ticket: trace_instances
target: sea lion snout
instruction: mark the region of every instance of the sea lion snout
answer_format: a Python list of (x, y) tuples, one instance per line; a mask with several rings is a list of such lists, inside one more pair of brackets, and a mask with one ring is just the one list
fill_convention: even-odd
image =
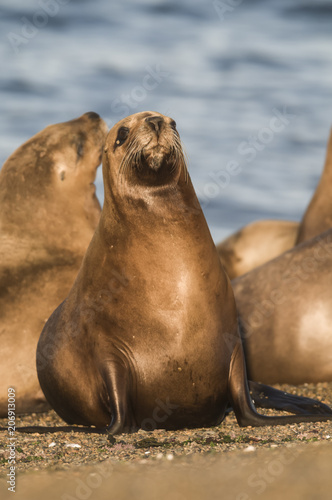
[(148, 144), (143, 149), (143, 156), (149, 169), (157, 172), (174, 151), (173, 132), (170, 136), (169, 130), (170, 126), (162, 116), (150, 116), (144, 119), (148, 125), (150, 134), (153, 134)]
[(147, 117), (145, 120), (154, 131), (159, 135), (162, 130), (164, 126), (164, 120), (162, 116), (153, 116), (151, 117)]
[(100, 115), (94, 112), (88, 112), (83, 115), (84, 116), (85, 116), (91, 120), (94, 121), (96, 121), (101, 119)]

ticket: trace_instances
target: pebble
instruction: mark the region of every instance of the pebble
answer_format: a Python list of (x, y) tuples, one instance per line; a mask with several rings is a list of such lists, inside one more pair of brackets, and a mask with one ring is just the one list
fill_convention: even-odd
[(255, 447), (251, 445), (247, 447), (242, 451), (247, 452), (251, 452), (255, 451)]
[[(164, 460), (168, 462), (176, 459), (176, 463), (189, 456), (192, 461), (202, 454), (212, 459), (215, 455), (240, 450), (245, 454), (264, 448), (270, 449), (294, 447), (305, 449), (307, 442), (332, 440), (332, 421), (324, 422), (308, 423), (280, 426), (252, 427), (240, 428), (237, 423), (234, 414), (230, 413), (219, 426), (197, 429), (182, 429), (178, 431), (166, 431), (162, 429), (147, 432), (143, 430), (130, 434), (124, 433), (116, 436), (85, 433), (68, 433), (60, 432), (53, 434), (30, 434), (16, 433), (16, 447), (17, 473), (25, 470), (66, 469), (84, 464), (96, 465), (106, 461), (114, 463), (123, 462), (134, 464), (141, 463), (159, 466)], [(317, 398), (332, 407), (332, 383), (294, 387), (290, 386), (277, 386), (277, 388), (300, 395)], [(60, 426), (65, 424), (53, 410), (42, 414), (17, 415), (17, 427), (33, 425)], [(7, 451), (8, 437), (6, 433), (0, 433), (0, 477), (5, 478), (8, 472)], [(278, 413), (270, 410), (258, 409), (259, 413), (270, 415)], [(0, 426), (6, 427), (7, 419), (0, 419)]]

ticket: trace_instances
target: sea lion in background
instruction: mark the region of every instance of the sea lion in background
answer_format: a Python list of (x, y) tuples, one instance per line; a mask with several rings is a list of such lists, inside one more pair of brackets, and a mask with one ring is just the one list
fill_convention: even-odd
[(310, 239), (322, 233), (332, 227), (332, 143), (332, 128), (331, 130), (327, 150), (324, 169), (318, 185), (307, 209), (301, 221), (297, 239), (297, 244)]
[(301, 223), (288, 221), (270, 220), (254, 222), (244, 227), (217, 245), (218, 250), (222, 263), (231, 279), (238, 277), (271, 260), (298, 244), (322, 233), (332, 227), (332, 198), (331, 194), (332, 184), (332, 129), (328, 143), (324, 170), (317, 188), (303, 217)]
[(0, 417), (6, 416), (8, 409), (8, 387), (16, 390), (16, 413), (43, 411), (49, 407), (39, 386), (35, 364), (35, 355), (38, 339), (45, 322), (56, 306), (63, 300), (73, 284), (84, 255), (99, 220), (101, 208), (95, 194), (94, 182), (97, 168), (100, 163), (103, 145), (107, 134), (107, 124), (95, 113), (89, 112), (74, 120), (49, 126), (34, 136), (21, 146), (7, 159), (0, 172), (0, 330), (1, 352), (0, 375)]
[(240, 276), (270, 260), (278, 256), (295, 245), (299, 226), (299, 222), (276, 220), (264, 220), (253, 222), (244, 227), (216, 246), (222, 263), (230, 279)]
[(270, 384), (279, 383), (300, 384), (310, 382), (332, 381), (332, 228), (321, 235), (299, 245), (270, 262), (232, 281), (239, 317), (241, 334), (243, 339), (248, 375), (253, 380)]
[[(44, 327), (37, 346), (37, 370), (40, 383), (48, 402), (67, 423), (107, 429), (112, 434), (144, 428), (175, 428), (217, 425), (223, 418), (229, 402), (232, 406), (240, 425), (265, 425), (332, 419), (332, 410), (317, 402), (296, 397), (297, 411), (306, 413), (299, 415), (268, 417), (257, 414), (249, 395), (241, 340), (238, 332), (237, 317), (233, 293), (229, 280), (222, 267), (214, 244), (188, 175), (175, 122), (171, 118), (149, 111), (130, 115), (115, 125), (107, 137), (103, 163), (105, 198), (100, 221), (73, 287), (65, 301), (56, 309)], [(295, 398), (277, 391), (282, 403), (286, 405)]]

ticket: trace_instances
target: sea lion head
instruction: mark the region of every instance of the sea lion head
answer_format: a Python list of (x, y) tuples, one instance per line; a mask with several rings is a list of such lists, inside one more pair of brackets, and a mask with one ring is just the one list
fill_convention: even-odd
[(97, 168), (101, 162), (102, 152), (108, 129), (106, 124), (97, 113), (89, 112), (73, 120), (48, 126), (19, 147), (6, 161), (0, 173), (0, 204), (3, 210), (8, 211), (5, 218), (8, 222), (23, 226), (27, 223), (21, 224), (20, 219), (26, 220), (26, 212), (33, 210), (34, 219), (39, 218), (49, 222), (65, 210), (68, 216), (72, 213), (86, 213), (87, 218), (93, 220), (96, 227), (100, 213), (100, 206), (95, 194), (94, 182)]
[(185, 180), (187, 176), (187, 168), (179, 134), (177, 130), (175, 121), (171, 118), (156, 112), (146, 111), (129, 116), (118, 122), (109, 133), (105, 145), (103, 166), (104, 172), (104, 182), (105, 186), (119, 187), (119, 193), (125, 194), (126, 190), (132, 194), (132, 187), (136, 190), (147, 188), (164, 189), (176, 185), (182, 176)]
[(50, 148), (54, 145), (52, 158), (53, 160), (53, 177), (56, 177), (61, 190), (76, 189), (79, 187), (94, 187), (93, 183), (95, 179), (97, 167), (101, 164), (102, 152), (108, 129), (106, 124), (96, 112), (89, 112), (76, 119), (56, 125), (52, 125), (46, 128), (44, 132), (50, 132), (47, 141)]

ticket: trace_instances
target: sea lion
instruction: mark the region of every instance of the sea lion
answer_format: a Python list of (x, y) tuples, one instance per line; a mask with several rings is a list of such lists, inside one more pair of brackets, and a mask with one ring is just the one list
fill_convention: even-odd
[(278, 256), (295, 245), (299, 226), (299, 222), (278, 220), (264, 220), (252, 222), (224, 240), (216, 246), (222, 263), (230, 279), (233, 279), (246, 273), (249, 271)]
[(331, 128), (328, 144), (324, 168), (321, 178), (314, 194), (302, 219), (300, 225), (297, 238), (297, 244), (310, 239), (324, 232), (332, 227), (332, 198), (331, 194), (332, 184), (332, 130)]
[(222, 262), (231, 280), (238, 277), (271, 260), (298, 244), (322, 233), (332, 227), (332, 198), (330, 194), (332, 183), (332, 130), (331, 130), (327, 148), (324, 170), (317, 188), (307, 209), (300, 223), (291, 221), (274, 220), (256, 221), (244, 227), (217, 245), (218, 251)]
[(275, 259), (237, 279), (232, 281), (239, 317), (249, 377), (254, 380), (270, 384), (279, 383), (300, 384), (310, 382), (332, 381), (332, 228), (321, 235), (299, 245)]
[(16, 390), (16, 413), (42, 411), (49, 407), (39, 386), (35, 363), (35, 355), (38, 339), (45, 322), (56, 306), (65, 298), (73, 283), (89, 243), (99, 220), (101, 209), (95, 194), (94, 178), (101, 159), (102, 149), (108, 129), (104, 121), (95, 112), (89, 112), (74, 120), (49, 126), (34, 136), (16, 150), (5, 162), (0, 172), (0, 330), (1, 353), (0, 374), (0, 417), (6, 416), (8, 409), (8, 387)]
[(180, 140), (174, 120), (155, 112), (147, 111), (129, 116), (115, 125), (108, 134), (103, 160), (103, 172), (105, 199), (100, 221), (70, 293), (45, 324), (37, 348), (37, 368), (40, 384), (49, 403), (66, 422), (107, 429), (112, 434), (144, 428), (161, 427), (167, 429), (217, 425), (223, 418), (229, 402), (232, 406), (240, 425), (263, 425), (315, 420), (332, 419), (332, 410), (312, 400), (301, 409), (302, 398), (297, 398), (298, 410), (306, 413), (301, 415), (266, 417), (256, 412), (249, 395), (242, 346), (238, 331), (235, 303), (229, 280), (221, 265), (218, 255), (186, 169)]

